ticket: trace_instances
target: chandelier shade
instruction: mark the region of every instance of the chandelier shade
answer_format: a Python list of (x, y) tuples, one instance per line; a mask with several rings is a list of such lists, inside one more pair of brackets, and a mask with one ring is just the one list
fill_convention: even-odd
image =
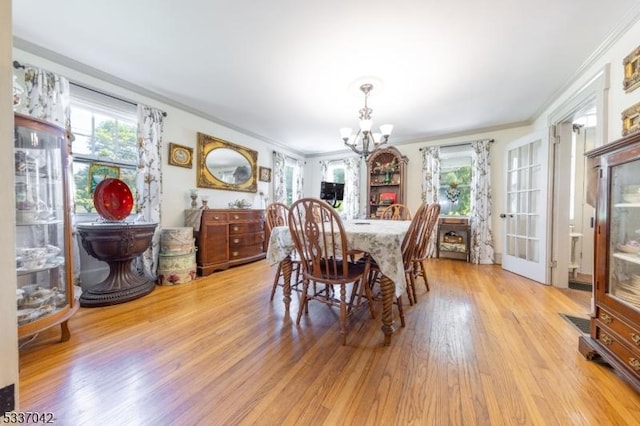
[(360, 90), (364, 93), (365, 99), (363, 108), (359, 110), (359, 129), (355, 134), (351, 128), (340, 128), (340, 135), (346, 146), (365, 159), (374, 152), (378, 150), (382, 145), (386, 144), (393, 129), (393, 125), (389, 124), (380, 125), (380, 132), (372, 132), (373, 123), (371, 117), (373, 110), (368, 107), (368, 97), (373, 88), (372, 84), (367, 83), (360, 86)]

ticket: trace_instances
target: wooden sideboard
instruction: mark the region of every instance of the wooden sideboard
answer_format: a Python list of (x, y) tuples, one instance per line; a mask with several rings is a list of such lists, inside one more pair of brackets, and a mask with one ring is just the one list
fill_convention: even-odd
[(197, 271), (199, 275), (206, 276), (217, 270), (222, 270), (234, 266), (265, 258), (266, 254), (265, 245), (265, 219), (264, 210), (222, 209), (204, 209), (202, 213), (199, 231), (194, 231), (197, 249)]

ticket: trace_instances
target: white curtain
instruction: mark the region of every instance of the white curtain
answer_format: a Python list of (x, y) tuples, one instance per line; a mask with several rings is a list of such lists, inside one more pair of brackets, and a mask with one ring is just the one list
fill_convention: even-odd
[(136, 267), (150, 279), (156, 280), (159, 248), (160, 230), (160, 210), (162, 199), (162, 190), (161, 151), (164, 113), (159, 110), (138, 104), (138, 168), (136, 185), (137, 193), (136, 203), (139, 217), (148, 223), (158, 223), (151, 245), (136, 261)]
[(471, 143), (472, 148), (471, 207), (471, 214), (470, 223), (471, 227), (470, 256), (472, 263), (481, 264), (494, 264), (494, 249), (491, 225), (491, 215), (492, 201), (491, 186), (490, 147), (492, 140), (479, 140)]
[[(426, 147), (422, 149), (423, 158), (422, 165), (422, 200), (427, 203), (436, 203), (439, 201), (440, 171), (440, 150), (439, 146), (435, 146), (431, 147)], [(428, 246), (427, 253), (428, 257), (433, 257), (436, 252), (436, 236), (434, 231), (431, 236)]]
[(293, 161), (294, 169), (294, 181), (295, 185), (294, 190), (294, 196), (292, 201), (295, 201), (304, 197), (303, 185), (304, 181), (303, 175), (304, 169), (304, 161), (295, 159), (290, 159)]

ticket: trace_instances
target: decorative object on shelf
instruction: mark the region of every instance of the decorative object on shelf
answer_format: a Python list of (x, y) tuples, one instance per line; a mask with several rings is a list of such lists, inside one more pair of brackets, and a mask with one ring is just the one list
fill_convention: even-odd
[(111, 178), (107, 178), (98, 183), (94, 191), (93, 198), (95, 209), (101, 217), (108, 221), (121, 221), (127, 217), (131, 212), (134, 202), (133, 196), (129, 188), (126, 183), (119, 179)]
[(263, 182), (271, 182), (271, 169), (269, 168), (260, 166), (259, 169), (259, 180)]
[(111, 178), (120, 179), (120, 167), (106, 164), (96, 163), (92, 162), (89, 166), (88, 178), (87, 183), (87, 191), (89, 194), (93, 194), (98, 184), (103, 180), (107, 178)]
[(360, 86), (360, 90), (364, 93), (364, 106), (359, 112), (360, 125), (357, 133), (353, 134), (351, 128), (341, 128), (340, 133), (345, 145), (352, 149), (356, 153), (366, 159), (383, 145), (386, 144), (393, 128), (392, 124), (385, 124), (380, 126), (380, 133), (371, 133), (372, 124), (371, 113), (374, 111), (368, 107), (368, 97), (373, 88), (373, 84), (365, 83)]
[(184, 146), (172, 143), (169, 143), (169, 155), (168, 164), (188, 168), (192, 168), (193, 149), (189, 147)]
[(257, 193), (257, 151), (252, 150), (202, 133), (198, 133), (197, 187), (249, 192)]
[(446, 192), (446, 196), (449, 201), (454, 204), (458, 202), (460, 195), (460, 190), (457, 188), (458, 184), (454, 182), (453, 182), (449, 184), (449, 188), (447, 188)]
[(197, 189), (191, 189), (190, 192), (191, 204), (191, 208), (195, 209), (196, 207), (197, 209), (197, 203), (198, 193)]
[(208, 198), (207, 196), (203, 196), (201, 197), (202, 207), (200, 208), (204, 209), (208, 209)]
[(630, 54), (623, 59), (624, 76), (623, 83), (623, 88), (626, 93), (632, 92), (634, 90), (640, 85), (640, 46), (634, 50)]
[(253, 205), (248, 200), (242, 199), (238, 199), (234, 201), (229, 203), (228, 204), (229, 208), (234, 209), (247, 209), (251, 207)]
[(627, 136), (635, 133), (640, 130), (640, 102), (635, 104), (631, 107), (624, 110), (621, 115), (623, 124), (622, 136)]

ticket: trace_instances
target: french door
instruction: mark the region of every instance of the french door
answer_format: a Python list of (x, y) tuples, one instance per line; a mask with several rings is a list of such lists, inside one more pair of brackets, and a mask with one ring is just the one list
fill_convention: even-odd
[(504, 220), (502, 268), (545, 284), (549, 284), (549, 272), (547, 242), (547, 213), (549, 139), (548, 131), (531, 134), (505, 145), (505, 178), (506, 188), (505, 213), (500, 215)]

